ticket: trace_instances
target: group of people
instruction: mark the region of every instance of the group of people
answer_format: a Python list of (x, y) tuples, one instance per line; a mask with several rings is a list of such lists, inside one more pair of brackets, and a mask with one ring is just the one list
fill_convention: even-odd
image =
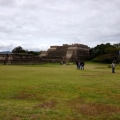
[(84, 65), (85, 65), (83, 61), (76, 61), (77, 69), (84, 70)]

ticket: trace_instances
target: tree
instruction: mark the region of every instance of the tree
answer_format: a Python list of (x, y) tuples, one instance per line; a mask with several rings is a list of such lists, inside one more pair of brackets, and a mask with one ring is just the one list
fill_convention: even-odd
[(98, 62), (102, 62), (107, 63), (112, 61), (113, 60), (118, 60), (118, 48), (114, 45), (109, 44), (111, 43), (105, 43), (107, 44), (102, 44), (98, 45), (95, 47), (90, 49), (90, 56), (92, 60)]
[(40, 54), (40, 52), (30, 51), (28, 51), (28, 54), (31, 54), (36, 56)]
[(106, 54), (105, 50), (107, 47), (111, 47), (110, 43), (106, 43), (108, 44), (102, 44), (98, 45), (95, 47), (91, 49), (90, 48), (90, 53), (91, 59), (93, 59), (98, 56)]
[(26, 53), (26, 50), (22, 49), (22, 47), (20, 46), (15, 47), (12, 51), (12, 53)]
[(120, 49), (120, 43), (116, 43), (118, 44), (114, 44), (115, 47)]
[(37, 56), (41, 53), (40, 52), (32, 51), (25, 50), (20, 46), (15, 47), (12, 51), (12, 53), (24, 53), (31, 54)]

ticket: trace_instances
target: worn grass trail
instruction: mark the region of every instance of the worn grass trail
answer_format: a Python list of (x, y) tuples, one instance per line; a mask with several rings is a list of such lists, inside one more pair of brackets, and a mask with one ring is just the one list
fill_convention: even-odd
[(99, 119), (108, 120), (120, 120), (120, 67), (118, 64), (116, 68), (116, 73), (111, 73), (111, 69), (105, 64), (101, 64), (85, 63), (85, 70), (78, 70), (75, 65), (59, 65), (55, 64), (33, 65), (0, 65), (0, 119), (3, 120), (67, 120), (65, 119), (74, 120), (80, 120), (78, 119), (87, 120), (95, 120)]

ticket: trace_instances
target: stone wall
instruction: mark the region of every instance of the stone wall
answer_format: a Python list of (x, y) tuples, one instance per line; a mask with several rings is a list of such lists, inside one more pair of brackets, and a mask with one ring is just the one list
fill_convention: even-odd
[(41, 63), (41, 60), (39, 56), (35, 56), (30, 54), (21, 54), (17, 53), (15, 54), (0, 54), (0, 63), (5, 64), (37, 64)]

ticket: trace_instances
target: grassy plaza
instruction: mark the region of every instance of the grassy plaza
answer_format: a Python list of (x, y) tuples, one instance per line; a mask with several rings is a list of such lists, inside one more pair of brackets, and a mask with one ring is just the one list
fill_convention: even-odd
[(31, 65), (0, 65), (0, 120), (68, 120), (66, 119), (73, 120), (120, 120), (120, 65), (117, 64), (116, 68), (115, 73), (111, 73), (111, 69), (109, 64), (104, 64), (85, 62), (85, 70), (78, 70), (74, 64), (63, 65), (57, 64), (53, 64)]

